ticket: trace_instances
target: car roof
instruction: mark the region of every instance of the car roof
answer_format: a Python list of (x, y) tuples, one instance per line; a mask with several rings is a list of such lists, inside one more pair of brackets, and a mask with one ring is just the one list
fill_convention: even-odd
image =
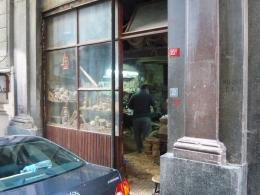
[(29, 141), (35, 141), (44, 140), (46, 139), (37, 136), (25, 135), (10, 135), (12, 136), (8, 136), (0, 137), (0, 146), (10, 145), (14, 144), (21, 143)]

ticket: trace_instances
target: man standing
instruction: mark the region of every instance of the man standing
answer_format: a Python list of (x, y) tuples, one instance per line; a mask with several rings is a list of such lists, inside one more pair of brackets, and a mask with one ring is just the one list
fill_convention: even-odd
[(154, 112), (156, 112), (155, 107), (155, 103), (153, 98), (149, 93), (149, 87), (147, 84), (143, 84), (140, 89), (140, 91), (133, 95), (130, 99), (128, 105), (128, 107), (134, 111), (133, 116), (133, 124), (134, 134), (138, 152), (141, 153), (143, 149), (143, 140), (149, 131), (151, 127), (151, 121), (150, 114), (151, 116), (151, 111), (150, 107), (152, 106), (154, 110)]

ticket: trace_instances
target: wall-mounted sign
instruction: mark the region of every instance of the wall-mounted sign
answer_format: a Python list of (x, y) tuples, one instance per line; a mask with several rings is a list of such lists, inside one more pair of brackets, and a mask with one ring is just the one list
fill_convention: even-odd
[(178, 88), (170, 88), (169, 92), (171, 93), (169, 94), (171, 98), (172, 97), (178, 97)]
[(66, 70), (69, 69), (69, 56), (65, 53), (64, 52), (63, 59), (63, 63), (61, 65), (65, 71)]
[(169, 48), (168, 52), (168, 56), (171, 57), (180, 57), (180, 48)]

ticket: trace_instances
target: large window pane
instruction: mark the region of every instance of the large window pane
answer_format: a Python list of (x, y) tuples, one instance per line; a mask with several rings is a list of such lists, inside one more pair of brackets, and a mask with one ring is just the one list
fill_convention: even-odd
[(76, 18), (76, 12), (71, 12), (64, 14), (50, 18), (48, 21), (48, 47), (57, 47), (69, 45), (74, 44), (76, 44), (76, 39), (77, 41), (76, 34), (76, 23), (77, 25)]
[(111, 104), (112, 106), (111, 97), (111, 91), (86, 91), (84, 92), (80, 92), (80, 129), (83, 130), (100, 133), (111, 134), (112, 124), (111, 119), (112, 121)]
[(57, 88), (65, 87), (75, 91), (76, 85), (75, 87), (76, 79), (76, 69), (75, 52), (75, 48), (71, 48), (71, 49), (58, 50), (56, 51), (48, 52), (48, 83), (49, 87), (56, 88)]
[(110, 39), (111, 37), (111, 3), (110, 1), (106, 1), (101, 3), (90, 6), (79, 10), (79, 39), (80, 43), (88, 41), (91, 41), (103, 39)]
[(77, 98), (76, 83), (76, 69), (75, 52), (75, 48), (69, 49), (53, 51), (48, 53), (48, 83), (47, 81), (48, 89), (48, 115), (49, 123), (63, 126), (77, 128), (77, 114), (76, 109), (77, 111), (76, 102)]
[(80, 60), (80, 65), (79, 69), (80, 73), (80, 87), (87, 88), (110, 88), (111, 86), (111, 43), (104, 43), (106, 44), (102, 44), (92, 45), (80, 47), (79, 52)]
[(138, 31), (147, 30), (156, 28), (165, 27), (167, 26), (167, 1), (163, 0), (164, 1), (156, 1), (150, 2), (146, 4), (140, 4), (137, 8), (134, 14), (134, 18), (132, 18), (132, 22), (128, 24), (127, 31), (127, 32)]

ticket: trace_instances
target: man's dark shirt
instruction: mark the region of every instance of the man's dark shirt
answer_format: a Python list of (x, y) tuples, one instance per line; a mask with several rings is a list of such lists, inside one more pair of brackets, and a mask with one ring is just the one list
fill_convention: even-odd
[(150, 113), (151, 113), (150, 109), (150, 105), (151, 107), (152, 105), (155, 110), (155, 103), (151, 95), (150, 95), (143, 90), (141, 90), (141, 91), (135, 94), (131, 97), (129, 102), (128, 105), (129, 108), (134, 110), (134, 114), (132, 115), (136, 118), (137, 117), (150, 117)]

